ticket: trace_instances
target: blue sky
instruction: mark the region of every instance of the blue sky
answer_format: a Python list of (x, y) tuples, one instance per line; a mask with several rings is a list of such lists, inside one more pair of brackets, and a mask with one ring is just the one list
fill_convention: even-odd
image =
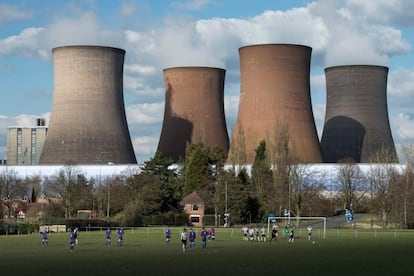
[(194, 0), (182, 1), (156, 0), (114, 1), (110, 0), (46, 1), (10, 1), (0, 0), (0, 159), (6, 155), (6, 131), (8, 126), (31, 126), (39, 116), (49, 120), (53, 94), (53, 71), (51, 51), (56, 46), (83, 44), (95, 44), (122, 48), (126, 50), (124, 73), (124, 95), (128, 122), (136, 155), (139, 163), (148, 160), (155, 152), (161, 131), (164, 109), (164, 91), (162, 69), (174, 66), (212, 66), (226, 69), (225, 102), (226, 121), (230, 133), (237, 116), (239, 93), (239, 71), (238, 48), (245, 45), (265, 43), (292, 43), (312, 46), (311, 89), (313, 109), (319, 136), (322, 132), (325, 109), (325, 87), (324, 68), (330, 66), (356, 64), (368, 64), (388, 66), (388, 107), (393, 136), (397, 145), (407, 142), (412, 143), (414, 136), (414, 53), (414, 0), (321, 0), (317, 1), (297, 0)]

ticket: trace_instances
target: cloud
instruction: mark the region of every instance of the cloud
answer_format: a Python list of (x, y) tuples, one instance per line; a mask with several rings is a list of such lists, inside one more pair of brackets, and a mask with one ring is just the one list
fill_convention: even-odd
[(390, 70), (388, 78), (388, 85), (387, 89), (388, 97), (388, 103), (389, 107), (394, 109), (397, 108), (400, 112), (407, 113), (413, 113), (414, 84), (414, 69), (398, 68), (394, 70)]
[[(127, 100), (126, 112), (136, 151), (147, 154), (156, 150), (156, 142), (148, 142), (150, 137), (158, 142), (162, 123), (164, 108), (164, 87), (162, 70), (169, 67), (184, 66), (205, 66), (226, 68), (225, 105), (226, 118), (229, 133), (234, 125), (237, 115), (240, 85), (238, 48), (249, 44), (270, 43), (288, 43), (308, 45), (312, 47), (312, 73), (311, 80), (313, 109), (319, 135), (322, 129), (325, 111), (325, 82), (322, 70), (324, 66), (330, 66), (350, 64), (365, 64), (388, 65), (390, 57), (409, 54), (412, 48), (409, 42), (404, 39), (404, 33), (395, 26), (413, 26), (413, 1), (380, 0), (376, 1), (349, 1), (319, 0), (302, 7), (284, 11), (268, 10), (251, 17), (227, 18), (214, 18), (199, 20), (180, 14), (178, 18), (173, 11), (159, 24), (109, 28), (107, 22), (102, 22), (95, 11), (78, 9), (71, 14), (53, 18), (48, 25), (23, 29), (20, 33), (0, 40), (0, 56), (51, 58), (51, 48), (64, 45), (94, 44), (118, 47), (126, 50), (124, 73), (124, 88)], [(389, 103), (395, 109), (394, 114), (404, 114), (393, 119), (395, 123), (401, 123), (405, 130), (410, 124), (410, 113), (414, 73), (412, 69), (400, 68), (389, 72)], [(139, 7), (132, 1), (123, 1), (112, 16), (133, 17), (139, 12)], [(173, 7), (181, 10), (197, 10), (216, 3), (212, 1), (196, 1), (174, 2)], [(0, 7), (0, 25), (4, 12)], [(400, 135), (408, 135), (406, 130)]]
[(12, 56), (35, 57), (45, 57), (44, 50), (39, 44), (39, 40), (40, 34), (44, 32), (45, 28), (26, 28), (17, 35), (11, 36), (0, 41), (0, 56)]
[(122, 18), (134, 16), (137, 10), (137, 3), (132, 1), (122, 1), (120, 7), (119, 11), (121, 19)]
[(326, 105), (324, 104), (313, 104), (312, 108), (313, 110), (315, 124), (319, 138), (321, 139), (324, 125), (325, 117)]
[(347, 5), (351, 12), (357, 16), (378, 24), (390, 24), (407, 27), (414, 26), (414, 2), (410, 0), (381, 0), (369, 1), (351, 0), (347, 0)]
[(405, 114), (401, 113), (402, 114), (398, 114), (398, 116), (394, 117), (391, 118), (391, 122), (395, 127), (396, 132), (393, 133), (394, 137), (394, 140), (400, 141), (401, 140), (407, 140), (412, 141), (414, 138), (414, 113), (411, 113), (411, 117), (409, 114)]
[(414, 69), (402, 68), (397, 68), (393, 70), (390, 70), (388, 80), (388, 94), (393, 97), (412, 97), (414, 92)]
[(389, 56), (394, 55), (407, 53), (410, 49), (409, 43), (403, 40), (400, 31), (389, 26), (379, 25), (370, 21), (369, 18), (355, 16), (353, 12), (347, 6), (339, 8), (338, 1), (328, 1), (324, 0), (309, 4), (309, 11), (315, 16), (322, 17), (325, 25), (328, 29), (329, 35), (325, 51), (326, 51), (325, 63), (327, 67), (331, 66), (357, 64), (387, 65)]
[(156, 148), (158, 145), (158, 138), (156, 138), (148, 136), (140, 136), (142, 137), (135, 138), (133, 141), (134, 148), (136, 149), (136, 153), (139, 155), (142, 154), (149, 154), (153, 153), (153, 150), (152, 149)]
[(7, 23), (15, 21), (20, 21), (28, 19), (32, 17), (33, 16), (33, 12), (19, 8), (20, 7), (0, 3), (0, 26), (1, 26)]
[(216, 1), (208, 0), (188, 0), (190, 1), (180, 2), (174, 2), (171, 4), (173, 8), (188, 10), (200, 10), (204, 8), (205, 6), (216, 3), (214, 2)]
[(128, 119), (128, 123), (135, 125), (135, 124), (144, 125), (158, 123), (162, 123), (163, 119), (164, 109), (164, 105), (163, 101), (158, 103), (149, 103), (131, 105), (127, 106), (126, 111)]
[(140, 137), (134, 138), (132, 141), (138, 163), (141, 164), (145, 161), (146, 161), (153, 157), (158, 145), (158, 137), (148, 136), (142, 136)]
[(49, 49), (60, 46), (89, 44), (96, 45), (102, 45), (116, 47), (120, 47), (122, 38), (120, 32), (114, 32), (104, 29), (102, 24), (93, 12), (85, 12), (76, 17), (67, 17), (59, 18), (47, 26), (46, 30), (42, 36), (44, 42), (44, 46)]

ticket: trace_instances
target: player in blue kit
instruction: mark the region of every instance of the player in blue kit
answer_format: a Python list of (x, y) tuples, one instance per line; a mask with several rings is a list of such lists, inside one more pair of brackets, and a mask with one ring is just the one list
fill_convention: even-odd
[(70, 234), (70, 252), (73, 252), (74, 250), (75, 241), (76, 237), (75, 239), (75, 234), (71, 229)]
[(48, 245), (48, 230), (45, 228), (41, 233), (42, 239), (41, 241), (43, 246), (47, 247)]
[(111, 242), (111, 230), (109, 226), (106, 231), (106, 246), (109, 246)]
[(170, 243), (171, 239), (171, 231), (168, 225), (166, 229), (165, 228), (165, 232), (166, 244), (168, 245)]
[(118, 232), (118, 246), (122, 246), (123, 242), (123, 239), (124, 231), (122, 227), (120, 229), (119, 227), (117, 234)]
[(201, 235), (202, 248), (206, 248), (207, 240), (208, 233), (207, 232), (204, 227), (203, 227), (201, 231), (200, 237)]
[(193, 230), (191, 227), (189, 234), (189, 238), (190, 248), (193, 248), (195, 245), (196, 234), (194, 230), (193, 232)]

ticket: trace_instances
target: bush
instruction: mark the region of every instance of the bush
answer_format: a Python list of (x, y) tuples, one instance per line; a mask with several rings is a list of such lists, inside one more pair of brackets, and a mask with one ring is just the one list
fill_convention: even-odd
[(23, 223), (17, 223), (13, 222), (11, 223), (3, 221), (1, 222), (0, 223), (0, 234), (4, 235), (5, 234), (28, 234), (37, 232), (39, 228), (39, 224)]
[(215, 225), (215, 215), (211, 214), (207, 214), (203, 216), (203, 224), (206, 225)]
[[(150, 216), (145, 216), (142, 221), (144, 226), (149, 225), (162, 225), (181, 226), (188, 225), (189, 223), (188, 216), (187, 214), (179, 213), (167, 212), (169, 213), (158, 214)], [(141, 225), (133, 225), (136, 226), (143, 226)]]

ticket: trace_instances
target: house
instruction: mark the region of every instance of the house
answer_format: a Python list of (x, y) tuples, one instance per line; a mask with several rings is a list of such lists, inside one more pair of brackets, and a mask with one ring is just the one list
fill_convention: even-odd
[(195, 191), (190, 194), (186, 196), (182, 199), (181, 204), (183, 206), (184, 210), (188, 215), (192, 225), (197, 227), (205, 225), (203, 219), (204, 215), (209, 213), (210, 209), (210, 197), (207, 192), (201, 191)]

